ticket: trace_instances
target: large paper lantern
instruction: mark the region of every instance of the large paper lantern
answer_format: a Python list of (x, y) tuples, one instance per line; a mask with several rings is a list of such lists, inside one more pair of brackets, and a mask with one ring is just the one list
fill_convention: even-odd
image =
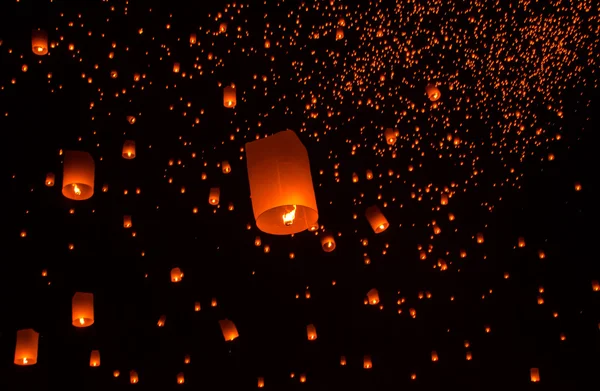
[(76, 292), (72, 299), (72, 322), (73, 326), (78, 327), (86, 327), (91, 326), (94, 322), (94, 301), (93, 294), (91, 293)]
[(85, 200), (91, 198), (94, 192), (94, 186), (95, 164), (93, 158), (88, 152), (78, 151), (65, 151), (63, 170), (63, 177), (62, 194), (67, 198), (74, 200)]
[(32, 31), (32, 50), (34, 54), (39, 55), (46, 55), (48, 52), (48, 36), (46, 32), (38, 29)]
[(377, 234), (384, 232), (389, 226), (389, 224), (387, 220), (381, 211), (378, 206), (374, 205), (375, 206), (368, 207), (365, 212), (365, 215), (374, 232)]
[(136, 150), (135, 141), (133, 140), (126, 140), (123, 145), (122, 152), (122, 157), (126, 159), (134, 159), (136, 156)]
[(17, 330), (17, 337), (15, 350), (14, 363), (17, 365), (33, 365), (37, 363), (39, 333), (38, 333), (32, 329)]
[(318, 211), (313, 186), (308, 155), (305, 147), (295, 133), (290, 130), (286, 130), (269, 137), (246, 144), (247, 163), (251, 197), (254, 215), (257, 227), (262, 231), (270, 234), (279, 235), (294, 234), (308, 229), (318, 221)]
[(225, 341), (232, 341), (236, 339), (239, 335), (237, 329), (235, 325), (231, 320), (225, 319), (224, 320), (220, 320), (219, 323)]
[(231, 85), (224, 88), (223, 97), (223, 103), (226, 108), (235, 108), (237, 102), (236, 97), (236, 93), (235, 86)]

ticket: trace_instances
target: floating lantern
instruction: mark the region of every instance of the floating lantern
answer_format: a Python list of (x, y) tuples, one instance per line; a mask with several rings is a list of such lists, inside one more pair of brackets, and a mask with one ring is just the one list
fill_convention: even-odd
[(220, 320), (219, 323), (225, 341), (232, 341), (236, 339), (239, 335), (235, 325), (231, 320), (225, 319), (224, 320)]
[(482, 233), (478, 233), (476, 236), (476, 240), (478, 244), (480, 244), (484, 243), (484, 235)]
[(363, 368), (366, 369), (371, 369), (373, 365), (372, 362), (371, 356), (369, 355), (364, 355), (363, 360)]
[(171, 282), (172, 282), (176, 283), (181, 281), (184, 275), (184, 273), (177, 267), (176, 267), (172, 269), (170, 274), (171, 278)]
[(340, 366), (346, 366), (347, 364), (346, 358), (345, 356), (341, 356), (340, 359)]
[(53, 173), (47, 173), (45, 181), (45, 185), (48, 187), (53, 187), (55, 183), (55, 174)]
[(436, 351), (432, 351), (431, 356), (432, 363), (433, 362), (437, 362), (439, 358), (438, 359), (438, 355)]
[(318, 211), (313, 186), (309, 160), (306, 149), (296, 134), (290, 130), (286, 130), (275, 134), (269, 137), (246, 144), (247, 163), (251, 197), (254, 215), (257, 227), (264, 232), (276, 235), (282, 235), (298, 233), (310, 228), (318, 219)]
[(196, 34), (195, 33), (191, 33), (190, 36), (189, 40), (190, 44), (196, 44), (197, 40)]
[(236, 86), (232, 85), (224, 88), (223, 94), (223, 98), (224, 106), (227, 108), (235, 108), (237, 102), (236, 97), (236, 92), (235, 87)]
[(94, 298), (92, 293), (76, 292), (72, 299), (72, 322), (73, 326), (78, 327), (86, 327), (91, 326), (94, 322)]
[(317, 334), (315, 326), (312, 324), (310, 324), (306, 326), (307, 332), (307, 337), (309, 341), (313, 341), (317, 339)]
[(537, 368), (531, 368), (530, 371), (530, 376), (531, 382), (536, 382), (534, 383), (540, 382), (540, 376), (539, 369)]
[(32, 50), (34, 54), (42, 56), (48, 54), (48, 37), (47, 33), (43, 30), (38, 29), (32, 31)]
[(525, 244), (525, 239), (523, 237), (519, 237), (518, 240), (518, 247), (521, 248), (525, 247), (526, 243)]
[(183, 384), (185, 383), (185, 379), (184, 374), (185, 373), (181, 372), (179, 374), (178, 372), (177, 379), (177, 384)]
[(428, 97), (430, 101), (434, 102), (440, 99), (441, 95), (441, 91), (437, 88), (435, 84), (428, 84), (426, 87), (426, 92)]
[(443, 194), (441, 195), (440, 204), (443, 206), (448, 205), (448, 196), (447, 194)]
[(130, 215), (124, 215), (123, 220), (123, 227), (127, 229), (132, 227), (132, 219)]
[(214, 187), (216, 188), (211, 188), (209, 194), (209, 204), (213, 205), (217, 205), (219, 204), (220, 194), (220, 188), (218, 187)]
[(373, 174), (372, 170), (368, 169), (367, 171), (366, 169), (366, 179), (369, 180), (373, 179)]
[(225, 174), (227, 174), (231, 172), (231, 167), (228, 161), (227, 162), (226, 160), (221, 163), (222, 172)]
[(38, 349), (39, 333), (38, 333), (32, 329), (17, 330), (16, 346), (15, 349), (14, 364), (25, 366), (37, 364)]
[(179, 73), (180, 71), (180, 64), (179, 62), (175, 62), (173, 66), (173, 72), (175, 73)]
[(100, 354), (99, 350), (92, 350), (90, 356), (90, 367), (99, 367), (100, 365)]
[(380, 299), (379, 298), (378, 290), (376, 288), (372, 288), (367, 294), (368, 304), (373, 305), (375, 305), (379, 304)]
[(62, 194), (67, 198), (74, 200), (85, 200), (91, 198), (94, 192), (94, 174), (95, 166), (93, 158), (88, 152), (76, 151), (65, 151), (63, 170), (63, 177)]
[(139, 378), (137, 372), (135, 370), (131, 370), (130, 373), (130, 383), (133, 384), (137, 384), (139, 382)]
[(161, 315), (158, 320), (157, 325), (159, 327), (164, 327), (164, 326), (166, 323), (166, 315)]
[(335, 250), (336, 246), (335, 240), (333, 235), (330, 233), (325, 233), (325, 232), (321, 234), (321, 245), (324, 251), (327, 252), (331, 252)]
[(397, 139), (395, 131), (391, 128), (387, 128), (384, 133), (385, 138), (388, 145), (393, 145), (395, 144)]
[(134, 159), (136, 156), (135, 140), (126, 140), (123, 145), (122, 152), (122, 157), (126, 159)]
[(378, 206), (374, 205), (375, 206), (368, 207), (365, 212), (365, 215), (374, 232), (377, 234), (384, 232), (389, 226), (389, 224), (387, 220), (381, 211)]
[(127, 122), (133, 125), (136, 121), (136, 117), (134, 116), (128, 115), (130, 116), (126, 116), (126, 120), (129, 121)]
[(335, 40), (342, 40), (344, 37), (344, 29), (340, 27), (339, 26), (336, 30)]

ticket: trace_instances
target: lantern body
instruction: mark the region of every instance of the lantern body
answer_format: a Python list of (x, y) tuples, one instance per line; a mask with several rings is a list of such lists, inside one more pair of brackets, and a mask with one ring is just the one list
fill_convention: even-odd
[(46, 32), (42, 30), (32, 30), (32, 50), (34, 54), (42, 56), (48, 54), (48, 36)]
[(372, 170), (368, 169), (366, 171), (366, 179), (369, 180), (373, 179), (373, 174)]
[(373, 288), (367, 293), (368, 303), (372, 305), (377, 305), (379, 302), (380, 301), (378, 291), (376, 288)]
[(126, 118), (129, 123), (133, 125), (136, 121), (136, 117), (129, 115), (131, 116), (127, 116)]
[(45, 185), (48, 187), (53, 187), (55, 183), (55, 177), (54, 173), (47, 173), (45, 181)]
[(91, 198), (94, 192), (94, 176), (95, 166), (93, 158), (88, 152), (76, 151), (65, 151), (63, 170), (63, 177), (62, 194), (67, 198), (74, 200), (85, 200)]
[(396, 142), (396, 135), (394, 129), (390, 128), (387, 128), (384, 133), (385, 138), (388, 145), (394, 145)]
[(225, 319), (224, 320), (220, 320), (219, 323), (225, 341), (232, 341), (236, 339), (239, 335), (235, 325), (231, 320)]
[(173, 283), (179, 282), (181, 281), (184, 275), (180, 268), (176, 267), (171, 270), (171, 282), (175, 282)]
[(222, 33), (225, 33), (227, 30), (227, 24), (226, 22), (222, 22), (219, 27), (219, 31)]
[(217, 205), (219, 204), (220, 194), (220, 188), (216, 187), (217, 188), (211, 188), (209, 194), (209, 204), (213, 205)]
[(478, 244), (480, 244), (484, 243), (484, 235), (482, 233), (478, 233), (476, 236), (476, 240)]
[(100, 365), (100, 354), (99, 350), (92, 350), (90, 357), (90, 367), (99, 367)]
[(335, 250), (336, 246), (335, 240), (332, 234), (330, 233), (323, 233), (321, 236), (321, 243), (322, 247), (325, 252), (331, 252)]
[(431, 356), (432, 363), (433, 362), (437, 362), (439, 360), (438, 355), (436, 351), (432, 351)]
[(441, 93), (439, 89), (434, 85), (436, 84), (428, 84), (426, 87), (426, 92), (428, 97), (430, 101), (434, 102), (440, 99), (441, 95)]
[(196, 44), (197, 40), (196, 34), (195, 33), (191, 33), (190, 35), (190, 39), (189, 40), (190, 44)]
[(366, 369), (371, 369), (373, 365), (372, 364), (371, 356), (369, 355), (365, 355), (363, 359), (363, 368)]
[(130, 383), (133, 384), (137, 384), (139, 382), (139, 378), (137, 372), (135, 370), (131, 370), (130, 373)]
[(231, 172), (231, 167), (228, 161), (226, 161), (226, 160), (222, 162), (221, 166), (223, 174), (227, 174)]
[(335, 34), (336, 40), (340, 40), (344, 38), (344, 29), (340, 27), (338, 27), (336, 31), (336, 36)]
[(340, 365), (342, 366), (346, 366), (347, 363), (346, 358), (345, 356), (341, 356), (340, 359)]
[(124, 215), (123, 220), (123, 227), (126, 228), (131, 228), (132, 226), (132, 219), (130, 215)]
[(78, 327), (86, 327), (91, 326), (94, 322), (94, 309), (93, 294), (91, 293), (76, 292), (72, 299), (72, 322), (73, 326)]
[(389, 224), (387, 220), (381, 211), (378, 206), (374, 205), (375, 206), (368, 207), (365, 212), (365, 215), (374, 232), (377, 234), (384, 232), (389, 226)]
[(448, 198), (447, 194), (442, 194), (440, 200), (440, 204), (444, 206), (447, 205), (448, 205)]
[(287, 130), (266, 138), (245, 144), (251, 197), (254, 215), (257, 226), (261, 231), (276, 235), (294, 234), (308, 229), (318, 221), (318, 211), (313, 186), (308, 155), (305, 147), (293, 131)]
[(236, 97), (236, 93), (235, 86), (229, 86), (224, 88), (223, 97), (223, 101), (224, 107), (229, 108), (235, 108), (237, 102)]
[(181, 372), (177, 375), (177, 384), (183, 384), (185, 383), (185, 379), (184, 374), (185, 373)]
[(257, 386), (259, 388), (264, 388), (265, 382), (264, 383), (264, 378), (262, 377), (258, 377), (258, 381)]
[(179, 73), (180, 69), (180, 64), (179, 62), (175, 62), (173, 66), (173, 72), (175, 73)]
[(33, 365), (37, 363), (39, 333), (38, 333), (32, 329), (17, 330), (17, 335), (15, 351), (14, 362), (17, 365), (21, 365), (25, 366), (29, 365)]
[(123, 145), (122, 153), (122, 157), (126, 159), (134, 159), (136, 155), (135, 141), (133, 140), (126, 140)]
[(159, 327), (163, 327), (165, 325), (166, 321), (166, 315), (161, 315), (158, 320), (157, 325)]
[(540, 376), (539, 369), (537, 368), (531, 368), (530, 371), (530, 376), (531, 382), (539, 382), (540, 380)]
[(317, 334), (315, 326), (312, 324), (308, 324), (306, 330), (307, 328), (307, 337), (309, 341), (313, 341), (317, 339)]

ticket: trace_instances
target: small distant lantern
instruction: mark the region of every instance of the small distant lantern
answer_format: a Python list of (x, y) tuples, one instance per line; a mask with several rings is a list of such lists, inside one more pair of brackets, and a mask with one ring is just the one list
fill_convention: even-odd
[(126, 116), (127, 121), (131, 124), (133, 125), (136, 121), (136, 117), (129, 115), (130, 116)]
[(99, 350), (92, 350), (90, 356), (90, 367), (99, 367), (100, 365), (100, 354)]
[(435, 84), (433, 84), (429, 83), (426, 87), (426, 92), (428, 97), (430, 101), (434, 102), (440, 99), (441, 95), (441, 91), (437, 88)]
[(171, 278), (171, 282), (172, 282), (176, 283), (181, 281), (184, 275), (184, 273), (177, 267), (176, 267), (172, 269), (170, 274)]
[(112, 70), (110, 73), (110, 75), (112, 79), (116, 79), (118, 76), (118, 72), (116, 70)]
[(391, 128), (387, 128), (384, 133), (385, 138), (388, 145), (393, 145), (395, 144), (397, 139), (395, 131)]
[(159, 327), (164, 327), (164, 326), (166, 323), (166, 315), (161, 315), (158, 320), (157, 325)]
[(123, 145), (122, 152), (122, 157), (125, 159), (134, 159), (136, 156), (136, 152), (135, 141), (133, 140), (126, 140)]
[(364, 355), (363, 360), (363, 368), (366, 369), (371, 369), (373, 365), (372, 362), (371, 356), (369, 355)]
[(217, 307), (218, 303), (216, 297), (213, 297), (211, 300), (211, 307)]
[(39, 333), (38, 333), (32, 329), (23, 329), (17, 331), (16, 343), (14, 361), (15, 365), (27, 366), (37, 364)]
[(368, 304), (372, 305), (376, 305), (379, 304), (380, 300), (379, 296), (378, 291), (376, 288), (372, 288), (367, 294)]
[(322, 249), (326, 252), (330, 252), (334, 251), (336, 247), (336, 243), (334, 237), (331, 233), (327, 233), (325, 232), (321, 234), (321, 240), (320, 238)]
[(55, 174), (53, 173), (48, 173), (46, 174), (45, 185), (48, 187), (53, 187), (55, 183)]
[(63, 167), (63, 177), (62, 194), (67, 198), (74, 200), (85, 200), (91, 198), (94, 192), (94, 178), (95, 164), (93, 158), (88, 152), (76, 151), (65, 151)]
[(179, 73), (180, 71), (180, 64), (179, 62), (175, 62), (173, 66), (173, 72), (175, 73)]
[(525, 239), (523, 237), (519, 237), (518, 240), (518, 247), (521, 248), (525, 247)]
[(478, 244), (480, 244), (484, 243), (484, 235), (482, 233), (478, 233), (476, 236), (476, 240)]
[(214, 187), (216, 188), (211, 188), (209, 194), (209, 204), (215, 206), (219, 204), (220, 194), (220, 188), (218, 187)]
[(227, 24), (226, 22), (222, 22), (219, 27), (219, 32), (221, 33), (225, 33), (227, 30)]
[(184, 358), (184, 364), (190, 364), (191, 360), (191, 356), (188, 354), (186, 354)]
[(306, 326), (307, 332), (307, 337), (309, 341), (313, 341), (317, 339), (317, 334), (315, 326), (312, 324), (310, 324)]
[(432, 363), (433, 362), (437, 362), (439, 360), (438, 355), (436, 351), (432, 351), (431, 356)]
[(92, 293), (76, 292), (72, 299), (72, 322), (73, 326), (78, 327), (87, 327), (91, 326), (94, 322), (94, 299)]
[(263, 377), (258, 377), (257, 387), (260, 388), (264, 388), (265, 382)]
[(189, 40), (190, 44), (196, 44), (197, 40), (196, 34), (195, 33), (191, 33), (190, 36)]
[(592, 280), (592, 290), (595, 292), (600, 292), (600, 282), (598, 280), (594, 280), (593, 282)]
[(227, 341), (232, 341), (236, 339), (239, 335), (235, 325), (232, 321), (227, 319), (224, 319), (219, 321), (219, 322), (223, 336), (226, 342)]
[(140, 74), (138, 73), (134, 73), (134, 82), (138, 82), (140, 79)]
[(178, 372), (177, 379), (177, 384), (183, 384), (185, 383), (185, 379), (184, 374), (185, 373), (181, 372), (179, 374)]
[(366, 169), (366, 179), (369, 180), (373, 179), (373, 174), (372, 170), (368, 169), (367, 171)]
[(42, 56), (48, 54), (48, 36), (46, 31), (38, 29), (32, 31), (32, 50), (34, 54)]
[(228, 161), (226, 160), (224, 161), (223, 161), (221, 165), (222, 171), (225, 174), (227, 174), (231, 172), (231, 167)]
[(347, 361), (345, 356), (341, 356), (340, 359), (340, 366), (345, 366), (347, 365)]
[(260, 236), (256, 236), (255, 239), (254, 243), (256, 247), (257, 247), (261, 246), (262, 242)]
[(137, 372), (135, 370), (131, 370), (130, 373), (130, 383), (133, 384), (137, 384), (139, 382), (139, 378)]
[(443, 194), (441, 195), (440, 204), (443, 206), (448, 205), (448, 196), (447, 194)]
[(538, 368), (531, 368), (530, 371), (530, 376), (531, 382), (538, 383), (536, 382), (540, 382), (540, 373)]
[(236, 95), (236, 90), (234, 85), (232, 85), (224, 88), (223, 97), (224, 107), (229, 108), (235, 108), (237, 102)]
[(338, 40), (342, 40), (344, 37), (344, 29), (342, 27), (338, 27), (336, 30), (335, 39)]
[(269, 49), (271, 45), (270, 40), (266, 39), (264, 45), (265, 49)]
[(132, 217), (129, 215), (124, 215), (123, 220), (123, 227), (127, 229), (132, 227)]
[(374, 232), (377, 234), (384, 232), (389, 226), (389, 224), (387, 220), (377, 205), (373, 205), (375, 206), (368, 207), (365, 212), (365, 215)]
[(357, 173), (353, 173), (352, 176), (352, 181), (353, 183), (357, 183), (359, 181), (359, 177)]
[(256, 141), (246, 143), (246, 151), (248, 174), (253, 211), (257, 226), (261, 231), (275, 235), (287, 235), (301, 232), (312, 226), (318, 219), (318, 212), (307, 150), (294, 131), (286, 130)]

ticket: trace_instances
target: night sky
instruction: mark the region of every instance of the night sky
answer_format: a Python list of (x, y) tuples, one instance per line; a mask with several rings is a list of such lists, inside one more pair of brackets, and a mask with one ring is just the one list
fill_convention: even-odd
[[(595, 390), (600, 366), (600, 266), (597, 248), (597, 146), (594, 135), (600, 124), (600, 5), (592, 0), (473, 1), (469, 0), (273, 0), (244, 2), (159, 0), (6, 0), (0, 4), (0, 108), (3, 251), (0, 274), (0, 390), (202, 389), (207, 390), (458, 390)], [(294, 131), (308, 152), (319, 225), (292, 235), (272, 235), (258, 229), (251, 200), (246, 144), (288, 129)], [(94, 160), (93, 196), (83, 201), (62, 194), (66, 151), (87, 151)], [(28, 329), (40, 333), (35, 365), (16, 365), (17, 331)], [(74, 327), (72, 300), (76, 292), (93, 293), (93, 325)], [(390, 225), (376, 234), (364, 213), (376, 204)], [(231, 320), (240, 336), (227, 342), (219, 323)], [(124, 142), (135, 141), (135, 159), (123, 158)], [(228, 106), (223, 89), (235, 86), (236, 104)], [(336, 249), (326, 253), (320, 240), (331, 233)], [(218, 205), (208, 203), (211, 187), (221, 190)], [(39, 30), (48, 34), (45, 45), (32, 47)], [(92, 350), (100, 352), (100, 365), (92, 366)], [(184, 275), (173, 283), (174, 267)], [(310, 340), (309, 324), (316, 330), (316, 339)], [(366, 295), (376, 289), (378, 300)]]

